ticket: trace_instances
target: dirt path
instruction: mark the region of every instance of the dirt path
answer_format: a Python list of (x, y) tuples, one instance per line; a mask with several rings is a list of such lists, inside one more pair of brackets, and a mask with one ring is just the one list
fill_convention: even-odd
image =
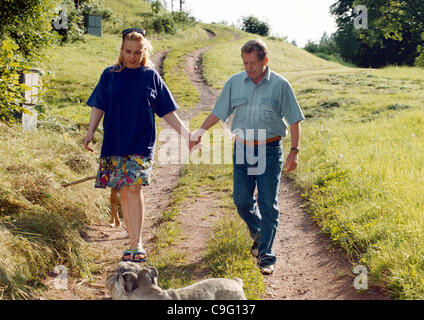
[(264, 278), (267, 285), (267, 294), (262, 298), (266, 300), (293, 299), (300, 300), (304, 299), (313, 300), (379, 300), (386, 299), (384, 293), (376, 289), (360, 294), (354, 289), (353, 285), (355, 276), (352, 272), (351, 264), (346, 258), (345, 254), (339, 249), (330, 249), (331, 245), (329, 239), (321, 233), (317, 225), (304, 208), (305, 202), (300, 196), (301, 191), (293, 187), (293, 183), (283, 175), (279, 195), (280, 217), (279, 225), (274, 245), (274, 250), (277, 255), (277, 262), (274, 273)]
[[(337, 250), (329, 251), (329, 240), (321, 234), (319, 229), (304, 208), (305, 201), (300, 197), (300, 193), (287, 178), (282, 177), (279, 196), (280, 208), (280, 221), (274, 246), (278, 259), (274, 274), (265, 278), (268, 293), (262, 298), (268, 300), (301, 299), (386, 299), (385, 295), (377, 290), (359, 295), (353, 288), (354, 275), (351, 271), (351, 265), (346, 259), (343, 253)], [(56, 290), (53, 285), (54, 276), (49, 277), (46, 282), (50, 289), (40, 298), (47, 299), (109, 299), (105, 286), (106, 273), (116, 268), (117, 260), (129, 243), (126, 231), (123, 227), (113, 229), (103, 225), (92, 225), (83, 236), (97, 257), (95, 261), (105, 271), (97, 275), (90, 283), (84, 280), (79, 282), (70, 278), (68, 290)], [(214, 194), (204, 194), (195, 201), (186, 204), (178, 218), (184, 238), (175, 248), (188, 253), (185, 263), (195, 265), (200, 262), (207, 241), (212, 235), (213, 222), (220, 217)], [(143, 228), (143, 240), (148, 253), (153, 245), (153, 230), (159, 214), (168, 206), (170, 195), (181, 175), (181, 165), (158, 165), (154, 170), (154, 179), (149, 187), (144, 188), (146, 203), (146, 215)], [(188, 55), (185, 71), (200, 94), (201, 100), (191, 112), (179, 113), (182, 119), (187, 120), (203, 111), (210, 111), (220, 92), (207, 86), (202, 74), (202, 54), (210, 48), (203, 48)], [(159, 67), (167, 52), (163, 52), (155, 56), (155, 64)], [(206, 270), (195, 269), (196, 277), (204, 277)], [(163, 120), (160, 126), (167, 127)]]

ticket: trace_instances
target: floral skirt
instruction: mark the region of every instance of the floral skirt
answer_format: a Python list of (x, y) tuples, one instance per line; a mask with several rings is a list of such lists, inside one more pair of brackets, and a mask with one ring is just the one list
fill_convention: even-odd
[(110, 187), (115, 189), (119, 189), (124, 186), (131, 185), (149, 185), (150, 181), (153, 163), (152, 159), (138, 155), (130, 155), (128, 156), (115, 156), (101, 157), (96, 179), (95, 184), (95, 188), (103, 188)]

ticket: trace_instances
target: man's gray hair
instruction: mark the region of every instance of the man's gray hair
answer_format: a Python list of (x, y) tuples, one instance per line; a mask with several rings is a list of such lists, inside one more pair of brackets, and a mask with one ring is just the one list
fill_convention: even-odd
[(268, 49), (265, 43), (262, 39), (254, 39), (256, 40), (251, 40), (246, 43), (241, 49), (241, 53), (250, 53), (256, 50), (259, 61), (263, 61), (267, 56), (268, 52)]

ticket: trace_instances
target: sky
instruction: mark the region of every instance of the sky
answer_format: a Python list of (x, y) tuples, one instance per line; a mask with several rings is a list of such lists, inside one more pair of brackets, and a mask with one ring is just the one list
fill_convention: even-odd
[[(303, 47), (308, 40), (316, 41), (320, 39), (324, 31), (330, 34), (336, 31), (335, 19), (330, 15), (329, 10), (330, 5), (334, 4), (337, 0), (185, 0), (184, 9), (189, 11), (192, 16), (205, 23), (226, 21), (230, 24), (239, 24), (242, 16), (254, 15), (263, 21), (267, 21), (271, 28), (271, 34), (279, 36), (287, 36), (289, 43), (294, 39), (299, 47)], [(179, 1), (177, 0), (174, 5), (178, 2), (179, 9)]]

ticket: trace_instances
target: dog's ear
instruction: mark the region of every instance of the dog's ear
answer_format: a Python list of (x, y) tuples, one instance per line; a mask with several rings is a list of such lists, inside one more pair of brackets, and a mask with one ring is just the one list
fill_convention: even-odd
[(125, 291), (127, 294), (131, 294), (134, 290), (138, 288), (138, 286), (137, 275), (133, 272), (126, 272), (122, 274), (122, 277), (124, 281), (124, 287)]
[(148, 267), (152, 281), (153, 284), (158, 285), (157, 282), (158, 274), (158, 270), (154, 267)]
[(153, 283), (154, 284), (155, 284), (152, 277), (150, 272), (150, 268), (144, 268), (138, 272), (138, 279), (140, 286), (147, 287), (151, 287)]

